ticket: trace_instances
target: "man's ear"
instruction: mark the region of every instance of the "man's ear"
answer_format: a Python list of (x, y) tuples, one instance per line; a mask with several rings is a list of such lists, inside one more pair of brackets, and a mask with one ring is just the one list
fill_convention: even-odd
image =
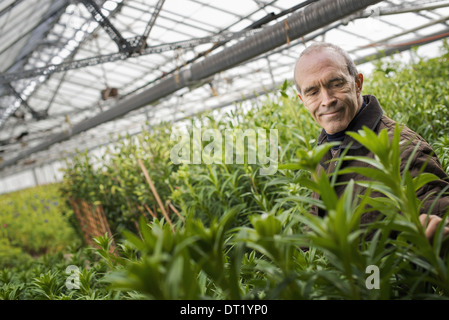
[(301, 101), (304, 102), (300, 94), (299, 93), (297, 94)]
[(358, 93), (361, 93), (363, 85), (363, 74), (360, 73), (356, 79), (356, 84)]

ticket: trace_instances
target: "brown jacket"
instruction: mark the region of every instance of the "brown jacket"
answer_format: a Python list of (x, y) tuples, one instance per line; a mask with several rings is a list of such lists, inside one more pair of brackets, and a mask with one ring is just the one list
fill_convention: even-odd
[[(429, 145), (421, 136), (404, 126), (400, 136), (401, 140), (411, 141), (401, 154), (401, 173), (419, 140), (420, 144), (409, 169), (412, 176), (415, 177), (418, 173), (421, 167), (427, 162), (425, 171), (434, 174), (442, 180), (431, 182), (421, 188), (417, 192), (418, 198), (422, 201), (424, 201), (421, 213), (426, 213), (439, 192), (445, 188), (449, 192), (449, 177), (443, 169), (438, 159)], [(365, 95), (364, 99), (366, 106), (362, 111), (358, 113), (348, 129), (348, 130), (356, 132), (366, 126), (378, 134), (382, 130), (386, 128), (391, 138), (395, 129), (396, 122), (383, 114), (383, 111), (376, 97), (372, 95)], [(340, 157), (341, 152), (351, 143), (347, 155), (356, 156), (364, 156), (373, 157), (373, 154), (350, 136), (346, 135), (338, 150), (333, 157), (331, 150), (325, 155), (317, 169), (319, 175), (323, 170), (329, 175), (334, 171), (337, 163), (336, 161), (327, 162), (333, 158)], [(366, 177), (357, 173), (338, 175), (336, 190), (337, 196), (342, 196), (346, 185), (338, 185), (339, 182), (346, 182), (353, 178), (354, 181), (367, 180)], [(441, 197), (432, 210), (432, 214), (443, 216), (449, 208), (449, 196)], [(361, 224), (369, 223), (375, 220), (379, 213), (374, 211), (365, 213), (361, 218)], [(368, 164), (353, 160), (351, 161), (343, 161), (341, 168), (352, 166), (368, 166)], [(327, 142), (327, 137), (323, 130), (318, 139), (319, 145)], [(317, 215), (324, 216), (326, 212), (316, 207), (312, 207), (312, 213)], [(361, 195), (366, 189), (358, 185), (356, 191)], [(374, 191), (371, 196), (381, 196), (383, 195)], [(314, 194), (314, 198), (319, 198), (319, 194)]]

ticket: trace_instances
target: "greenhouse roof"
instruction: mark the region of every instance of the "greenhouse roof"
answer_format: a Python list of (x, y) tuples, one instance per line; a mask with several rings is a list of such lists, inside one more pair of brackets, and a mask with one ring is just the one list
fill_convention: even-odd
[(81, 149), (92, 149), (105, 144), (120, 133), (134, 134), (161, 121), (176, 121), (205, 110), (217, 109), (276, 90), (286, 80), (292, 80), (292, 70), (299, 52), (312, 41), (328, 41), (340, 45), (351, 54), (360, 66), (374, 57), (409, 50), (412, 46), (422, 45), (435, 51), (437, 42), (448, 36), (449, 1), (412, 0), (404, 1), (315, 0), (311, 1), (275, 0), (233, 0), (221, 1), (199, 0), (109, 0), (103, 1), (81, 0), (3, 0), (0, 4), (0, 155), (0, 177), (59, 159)]

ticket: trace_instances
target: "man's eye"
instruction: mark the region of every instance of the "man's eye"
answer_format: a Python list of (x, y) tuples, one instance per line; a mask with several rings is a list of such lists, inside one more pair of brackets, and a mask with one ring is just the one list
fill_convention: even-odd
[(343, 82), (341, 81), (336, 81), (338, 82), (334, 82), (333, 85), (334, 87), (338, 88), (342, 86), (343, 86)]

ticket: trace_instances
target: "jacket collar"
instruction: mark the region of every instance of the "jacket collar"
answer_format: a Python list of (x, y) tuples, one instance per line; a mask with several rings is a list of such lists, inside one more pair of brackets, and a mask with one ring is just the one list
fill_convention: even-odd
[[(366, 107), (357, 114), (346, 131), (351, 131), (356, 132), (362, 129), (364, 125), (374, 131), (378, 124), (383, 114), (383, 110), (380, 105), (377, 99), (374, 95), (364, 95), (363, 97)], [(346, 135), (342, 143), (338, 148), (342, 149), (346, 148), (351, 142), (349, 149), (357, 149), (363, 146), (358, 142), (348, 135)], [(318, 138), (318, 145), (328, 142), (326, 134), (323, 128)]]

